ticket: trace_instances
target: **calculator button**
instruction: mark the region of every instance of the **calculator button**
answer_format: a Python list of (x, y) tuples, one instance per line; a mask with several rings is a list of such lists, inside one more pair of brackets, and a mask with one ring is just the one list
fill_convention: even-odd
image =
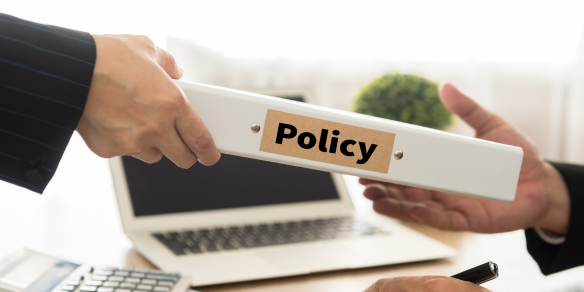
[(132, 292), (132, 290), (130, 289), (120, 288), (116, 288), (114, 292)]
[(102, 281), (85, 281), (84, 283), (85, 285), (94, 286), (98, 286), (102, 285)]
[(115, 270), (114, 275), (119, 276), (129, 276), (129, 272), (125, 271), (116, 271)]
[(164, 286), (171, 287), (175, 284), (173, 282), (167, 281), (159, 281), (158, 284), (160, 286)]
[(98, 288), (97, 292), (113, 292), (114, 290), (114, 288), (108, 287), (101, 287), (99, 288)]
[(80, 289), (80, 291), (87, 292), (92, 292), (97, 291), (97, 287), (95, 286), (81, 286)]
[(148, 279), (143, 279), (142, 282), (144, 284), (152, 285), (156, 285), (157, 281), (156, 280)]
[(126, 277), (125, 282), (134, 283), (140, 283), (141, 279), (137, 278), (127, 278)]
[(103, 283), (102, 286), (107, 287), (117, 287), (119, 286), (119, 282), (115, 282), (107, 281)]
[(170, 288), (166, 287), (157, 286), (155, 287), (154, 287), (153, 291), (167, 292), (170, 291)]
[(124, 277), (118, 276), (110, 276), (109, 279), (109, 281), (121, 282), (124, 281)]
[(171, 281), (175, 282), (179, 279), (178, 278), (173, 276), (155, 275), (148, 275), (147, 278), (152, 279), (163, 280), (167, 281)]
[(124, 288), (134, 288), (136, 285), (137, 284), (129, 283), (121, 283), (119, 287)]
[(75, 290), (76, 287), (74, 286), (68, 285), (64, 285), (66, 286), (62, 286), (61, 289), (63, 291), (71, 291)]

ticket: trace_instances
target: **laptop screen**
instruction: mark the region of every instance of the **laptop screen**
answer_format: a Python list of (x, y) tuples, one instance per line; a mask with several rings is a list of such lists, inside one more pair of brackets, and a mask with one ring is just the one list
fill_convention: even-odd
[(222, 154), (221, 159), (215, 165), (207, 167), (197, 163), (189, 169), (181, 169), (165, 157), (160, 162), (153, 164), (148, 164), (132, 157), (122, 157), (135, 217), (142, 216), (209, 210), (317, 201), (340, 199), (330, 173), (229, 155)]

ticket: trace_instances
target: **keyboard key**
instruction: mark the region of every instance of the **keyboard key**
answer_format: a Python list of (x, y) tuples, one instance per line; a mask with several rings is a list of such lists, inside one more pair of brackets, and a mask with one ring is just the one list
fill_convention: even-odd
[(118, 287), (120, 283), (119, 282), (105, 281), (107, 282), (103, 282), (102, 286), (107, 287)]
[(187, 248), (181, 247), (179, 248), (170, 248), (171, 251), (176, 255), (186, 255), (185, 249)]
[(142, 284), (155, 285), (156, 285), (157, 281), (152, 279), (143, 279), (142, 282)]
[(230, 242), (226, 242), (220, 245), (220, 247), (224, 250), (231, 250), (238, 249), (237, 245), (236, 247), (230, 240)]
[(146, 277), (149, 279), (153, 279), (160, 280), (171, 281), (176, 282), (178, 279), (179, 278), (174, 276), (156, 275), (151, 275), (151, 274)]
[(136, 289), (145, 290), (149, 291), (152, 290), (153, 286), (152, 285), (148, 285), (140, 284), (141, 285), (137, 285), (136, 288)]
[(113, 271), (99, 270), (97, 271), (95, 271), (94, 274), (97, 275), (104, 276), (108, 276), (113, 274)]
[(124, 288), (133, 288), (137, 285), (133, 283), (128, 283), (124, 282), (122, 283), (121, 283), (119, 287)]
[(129, 272), (125, 271), (116, 271), (115, 270), (114, 275), (119, 276), (129, 276)]
[(153, 291), (169, 292), (170, 290), (170, 288), (166, 287), (157, 286), (155, 287), (154, 287)]
[(174, 283), (170, 281), (158, 281), (158, 285), (160, 286), (164, 286), (171, 287), (175, 284)]
[(115, 288), (105, 287), (99, 287), (97, 290), (97, 292), (113, 292)]
[(108, 280), (111, 281), (117, 282), (121, 282), (124, 281), (124, 277), (120, 276), (110, 276)]
[(71, 291), (75, 290), (76, 287), (71, 285), (65, 285), (61, 287), (61, 290), (64, 291)]
[(85, 292), (92, 292), (97, 291), (97, 288), (99, 287), (93, 286), (81, 286), (80, 289), (80, 291)]
[(202, 246), (202, 250), (203, 249), (208, 252), (211, 252), (218, 251), (218, 249), (216, 245), (214, 244), (207, 244), (209, 245)]
[(79, 286), (80, 284), (80, 282), (78, 281), (69, 281), (68, 280), (67, 285), (75, 286)]
[(104, 281), (108, 280), (108, 276), (104, 276), (95, 275), (91, 276), (91, 280), (100, 281)]
[(98, 281), (88, 280), (90, 281), (86, 281), (85, 280), (84, 285), (94, 286), (98, 286), (102, 285), (102, 281)]
[(139, 273), (133, 272), (135, 273), (131, 273), (131, 277), (139, 278), (143, 278), (147, 276), (146, 275), (145, 273)]
[(125, 278), (125, 282), (134, 283), (140, 283), (141, 279), (139, 278)]
[(120, 288), (116, 288), (114, 292), (132, 292), (132, 289)]
[(199, 245), (195, 245), (197, 246), (188, 247), (188, 250), (191, 252), (189, 253), (195, 254), (202, 253), (202, 250), (200, 246)]

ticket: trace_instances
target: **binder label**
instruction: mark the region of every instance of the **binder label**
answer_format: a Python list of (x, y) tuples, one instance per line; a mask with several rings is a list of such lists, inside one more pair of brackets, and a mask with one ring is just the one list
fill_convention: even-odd
[(261, 140), (260, 151), (306, 159), (372, 171), (383, 173), (388, 173), (395, 137), (394, 133), (385, 132), (304, 116), (268, 109)]

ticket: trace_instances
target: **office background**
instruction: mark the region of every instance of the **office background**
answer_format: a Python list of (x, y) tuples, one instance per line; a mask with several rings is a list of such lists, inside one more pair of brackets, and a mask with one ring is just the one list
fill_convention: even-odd
[[(145, 34), (173, 54), (185, 70), (184, 80), (250, 90), (288, 90), (308, 92), (318, 104), (348, 110), (361, 86), (387, 72), (415, 73), (439, 82), (452, 82), (462, 90), (533, 138), (546, 158), (584, 164), (584, 1), (454, 1), (450, 0), (388, 1), (51, 1), (0, 1), (0, 11), (22, 18), (97, 33)], [(40, 196), (0, 181), (0, 233), (11, 238), (1, 245), (0, 257), (22, 246), (83, 262), (91, 262), (99, 265), (118, 264), (122, 253), (132, 245), (121, 229), (107, 163), (89, 151), (77, 133), (68, 147), (57, 173), (44, 195)], [(563, 278), (575, 281), (583, 269), (535, 279), (545, 291), (546, 284)], [(358, 208), (368, 209), (370, 204), (359, 197), (360, 188), (354, 178), (347, 178)], [(449, 131), (471, 136), (472, 130), (459, 121)], [(96, 257), (86, 252), (88, 248), (113, 251)], [(522, 237), (514, 234), (500, 235), (521, 243)], [(71, 238), (70, 234), (76, 234), (75, 239), (64, 242), (58, 238)], [(79, 231), (79, 220), (88, 226)]]

